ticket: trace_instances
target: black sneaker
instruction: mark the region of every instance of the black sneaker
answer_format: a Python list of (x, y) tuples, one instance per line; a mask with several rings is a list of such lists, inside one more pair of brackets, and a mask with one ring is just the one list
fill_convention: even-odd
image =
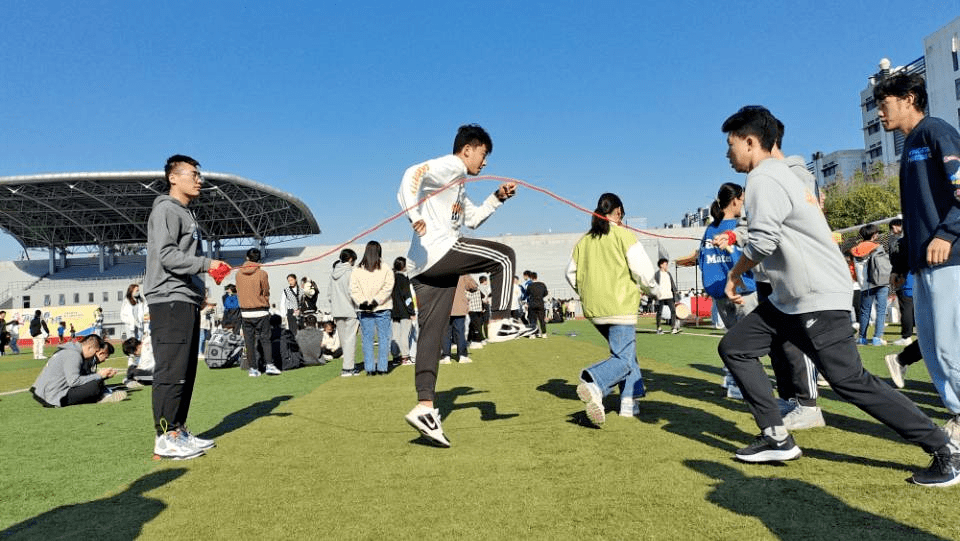
[(960, 483), (960, 454), (951, 449), (952, 446), (948, 445), (934, 452), (932, 461), (930, 465), (927, 469), (914, 473), (910, 480), (914, 483), (923, 486), (946, 487)]
[(800, 448), (796, 445), (792, 436), (788, 434), (785, 440), (779, 441), (770, 436), (761, 433), (748, 447), (737, 450), (735, 454), (736, 458), (742, 461), (754, 463), (767, 462), (776, 462), (796, 459), (800, 457), (802, 453)]

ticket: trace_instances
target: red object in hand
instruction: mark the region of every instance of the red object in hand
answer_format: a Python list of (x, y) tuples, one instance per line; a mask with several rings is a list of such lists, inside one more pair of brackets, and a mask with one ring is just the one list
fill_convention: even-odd
[(207, 271), (214, 280), (217, 285), (220, 285), (224, 278), (230, 273), (231, 269), (230, 265), (221, 264), (215, 268), (211, 268)]

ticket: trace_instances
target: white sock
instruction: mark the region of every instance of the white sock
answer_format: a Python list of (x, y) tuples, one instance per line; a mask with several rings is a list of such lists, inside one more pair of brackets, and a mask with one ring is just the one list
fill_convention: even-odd
[(786, 439), (789, 434), (788, 433), (784, 425), (778, 425), (763, 429), (763, 434), (768, 436), (778, 441), (782, 441)]

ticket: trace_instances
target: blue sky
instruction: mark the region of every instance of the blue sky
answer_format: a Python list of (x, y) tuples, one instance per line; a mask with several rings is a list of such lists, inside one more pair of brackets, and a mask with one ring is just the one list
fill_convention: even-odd
[[(785, 151), (795, 154), (863, 147), (858, 95), (884, 55), (898, 66), (922, 56), (922, 39), (958, 15), (960, 2), (847, 1), (806, 3), (709, 2), (692, 0), (632, 2), (225, 2), (46, 2), (3, 0), (0, 37), (0, 176), (53, 172), (160, 169), (168, 155), (184, 152), (200, 160), (206, 170), (232, 173), (280, 188), (307, 202), (324, 232), (312, 242), (338, 244), (397, 211), (396, 190), (405, 167), (449, 152), (457, 125), (473, 121), (486, 127), (494, 139), (494, 151), (484, 172), (523, 179), (592, 208), (602, 191), (619, 193), (630, 216), (646, 216), (649, 226), (678, 221), (684, 212), (709, 203), (721, 182), (743, 180), (728, 167), (720, 123), (743, 104), (765, 104), (786, 124)], [(541, 195), (521, 189), (477, 234), (582, 231), (590, 219)], [(398, 222), (371, 238), (400, 241), (409, 237), (409, 225)], [(10, 236), (1, 235), (0, 258), (16, 258), (20, 248)], [(496, 188), (491, 182), (470, 184), (474, 201)]]

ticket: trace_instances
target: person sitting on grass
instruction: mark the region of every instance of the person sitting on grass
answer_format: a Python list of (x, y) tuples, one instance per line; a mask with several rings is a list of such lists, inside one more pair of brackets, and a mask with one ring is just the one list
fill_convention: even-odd
[(103, 340), (99, 335), (91, 334), (78, 341), (61, 344), (46, 364), (31, 389), (34, 398), (45, 407), (64, 407), (78, 404), (118, 402), (126, 398), (125, 391), (109, 391), (105, 384), (106, 380), (116, 375), (117, 370), (113, 368), (102, 368), (96, 371), (96, 365), (106, 359), (112, 351), (112, 346)]
[(322, 348), (322, 342), (325, 334), (317, 327), (317, 318), (313, 313), (304, 317), (304, 328), (297, 333), (295, 339), (303, 356), (305, 366), (317, 366), (326, 364), (327, 360), (323, 359)]
[(123, 342), (122, 347), (122, 352), (128, 356), (128, 364), (126, 376), (123, 382), (128, 389), (136, 389), (141, 388), (145, 385), (152, 385), (153, 380), (154, 364), (155, 364), (152, 345), (148, 333), (142, 341), (136, 338), (132, 337)]
[(649, 288), (654, 285), (654, 267), (634, 235), (620, 225), (625, 212), (620, 197), (611, 193), (604, 193), (600, 198), (592, 219), (590, 231), (580, 239), (575, 247), (566, 271), (567, 280), (581, 298), (584, 314), (609, 343), (610, 357), (581, 370), (577, 394), (586, 404), (586, 415), (593, 424), (601, 427), (605, 421), (603, 398), (617, 386), (621, 387), (620, 416), (634, 417), (640, 412), (636, 400), (646, 395), (637, 358), (635, 332), (640, 295), (637, 285), (638, 280)]
[(343, 351), (336, 328), (335, 321), (325, 321), (323, 324), (323, 336), (321, 346), (321, 358), (326, 362), (343, 356)]

